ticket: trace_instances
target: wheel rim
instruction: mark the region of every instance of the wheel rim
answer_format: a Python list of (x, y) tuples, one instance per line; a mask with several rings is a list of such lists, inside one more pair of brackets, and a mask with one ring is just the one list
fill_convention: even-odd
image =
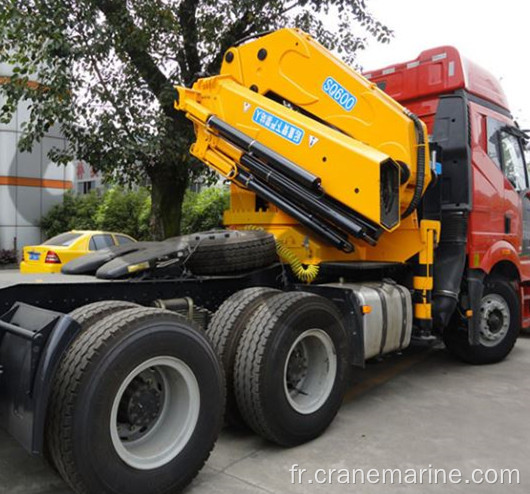
[(136, 367), (122, 383), (113, 402), (110, 421), (110, 432), (113, 445), (120, 458), (131, 467), (141, 470), (155, 469), (172, 461), (184, 448), (191, 436), (197, 424), (200, 407), (200, 392), (197, 380), (190, 367), (178, 358), (167, 356), (159, 356), (151, 359)]
[(302, 333), (294, 342), (289, 351), (284, 370), (284, 390), (289, 404), (298, 412), (302, 414), (310, 414), (321, 408), (328, 398), (333, 388), (337, 373), (337, 358), (334, 344), (329, 335), (320, 329), (311, 329)]
[(485, 346), (492, 347), (498, 345), (505, 337), (509, 330), (511, 319), (509, 306), (506, 300), (498, 294), (488, 294), (482, 298), (480, 313), (480, 343)]

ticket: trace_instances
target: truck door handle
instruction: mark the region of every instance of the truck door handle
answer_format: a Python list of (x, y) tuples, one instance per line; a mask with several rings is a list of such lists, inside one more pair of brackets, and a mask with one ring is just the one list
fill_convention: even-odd
[(511, 215), (509, 214), (505, 214), (504, 220), (505, 234), (507, 234), (511, 233)]

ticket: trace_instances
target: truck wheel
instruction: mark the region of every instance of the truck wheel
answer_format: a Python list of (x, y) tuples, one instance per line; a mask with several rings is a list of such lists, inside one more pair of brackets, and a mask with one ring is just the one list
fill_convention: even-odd
[(83, 306), (77, 308), (68, 314), (81, 325), (83, 332), (90, 326), (102, 319), (113, 313), (137, 307), (140, 307), (136, 304), (131, 302), (116, 300), (110, 300), (106, 301), (102, 301), (96, 302)]
[(333, 303), (317, 295), (300, 292), (281, 293), (255, 311), (243, 333), (237, 351), (234, 372), (234, 388), (239, 409), (244, 419), (251, 428), (263, 437), (283, 446), (294, 446), (308, 441), (320, 435), (333, 420), (342, 402), (348, 374), (348, 339), (340, 314)]
[(229, 274), (234, 274), (269, 266), (278, 261), (274, 236), (263, 231), (241, 231), (221, 230), (189, 235), (193, 251), (186, 265), (188, 266), (192, 273), (200, 275)]
[[(96, 302), (79, 307), (68, 314), (81, 326), (81, 332), (83, 332), (89, 327), (104, 318), (113, 313), (131, 308), (138, 307), (138, 305), (132, 302), (112, 300)], [(58, 470), (49, 451), (49, 446), (46, 442), (44, 456), (52, 468)]]
[(54, 461), (61, 474), (77, 493), (126, 494), (172, 493), (181, 489), (194, 478), (208, 457), (223, 424), (224, 400), (224, 384), (222, 368), (213, 350), (204, 335), (189, 325), (179, 316), (168, 311), (150, 308), (134, 308), (110, 315), (90, 327), (76, 339), (62, 361), (54, 384), (48, 418), (47, 437)]
[(468, 339), (468, 334), (465, 321), (453, 319), (453, 323), (444, 332), (444, 341), (448, 351), (461, 360), (473, 364), (490, 364), (503, 360), (510, 352), (514, 346), (520, 330), (520, 314), (519, 301), (515, 290), (509, 282), (500, 280), (487, 282), (485, 287), (480, 310), (480, 326), (479, 345), (470, 346)]
[(239, 291), (230, 296), (219, 308), (213, 317), (207, 329), (207, 334), (223, 365), (226, 377), (227, 393), (226, 422), (233, 426), (240, 426), (243, 421), (238, 409), (233, 388), (233, 371), (237, 347), (242, 333), (246, 326), (253, 312), (264, 302), (272, 296), (281, 293), (277, 290), (265, 287), (256, 287)]

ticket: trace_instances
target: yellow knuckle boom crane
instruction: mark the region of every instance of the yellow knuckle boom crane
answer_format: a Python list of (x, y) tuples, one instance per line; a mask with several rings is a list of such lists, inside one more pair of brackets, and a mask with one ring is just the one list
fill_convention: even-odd
[(273, 234), (305, 264), (313, 265), (325, 262), (404, 262), (417, 255), (414, 283), (416, 319), (429, 321), (431, 317), (432, 266), (434, 248), (440, 236), (439, 221), (418, 219), (416, 209), (432, 178), (426, 125), (369, 81), (346, 65), (308, 35), (296, 29), (282, 29), (226, 51), (220, 75), (197, 80), (191, 89), (178, 87), (178, 99), (175, 104), (193, 122), (196, 136), (191, 153), (231, 182), (231, 207), (225, 214), (225, 224), (236, 228), (259, 227)]
[[(414, 337), (426, 342), (442, 337), (448, 351), (464, 362), (483, 364), (499, 362), (511, 352), (521, 328), (530, 326), (530, 223), (528, 217), (529, 184), (523, 152), (527, 137), (511, 118), (502, 88), (489, 73), (461, 57), (454, 47), (441, 47), (424, 51), (417, 59), (373, 72), (365, 78), (344, 64), (309, 36), (297, 29), (285, 29), (239, 42), (225, 53), (220, 75), (198, 79), (191, 89), (178, 86), (175, 106), (193, 122), (196, 138), (190, 153), (231, 182), (231, 206), (224, 216), (225, 229), (196, 233), (159, 242), (137, 242), (95, 252), (62, 267), (71, 276), (34, 280), (0, 279), (0, 373), (0, 424), (32, 454), (46, 453), (75, 492), (86, 494), (179, 492), (193, 479), (208, 457), (225, 422), (246, 425), (267, 440), (290, 448), (322, 435), (339, 411), (354, 367), (363, 367), (367, 360), (405, 349)], [(378, 84), (409, 108), (405, 108), (378, 88)], [(278, 259), (291, 266), (293, 276)]]

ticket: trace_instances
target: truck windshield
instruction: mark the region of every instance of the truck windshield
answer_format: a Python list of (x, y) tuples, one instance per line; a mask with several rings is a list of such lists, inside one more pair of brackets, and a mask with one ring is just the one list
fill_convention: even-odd
[(43, 245), (57, 246), (61, 246), (68, 247), (76, 240), (82, 235), (78, 233), (64, 233), (51, 238), (43, 243)]

